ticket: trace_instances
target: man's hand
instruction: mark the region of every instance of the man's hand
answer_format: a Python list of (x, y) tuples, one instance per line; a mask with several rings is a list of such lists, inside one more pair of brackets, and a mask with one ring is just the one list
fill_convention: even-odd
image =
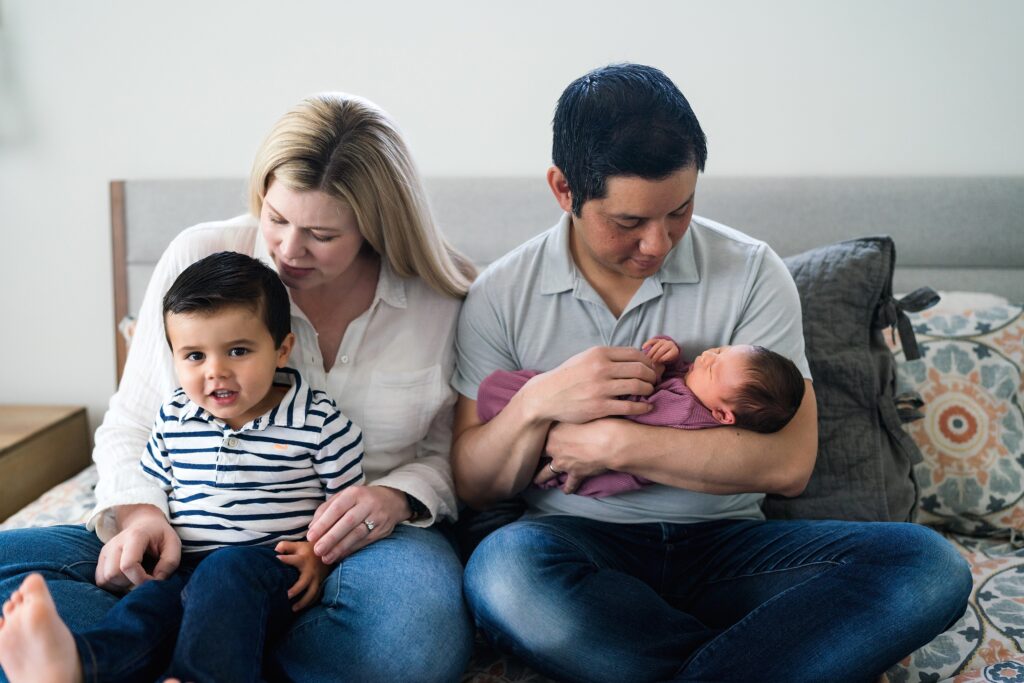
[(614, 452), (613, 444), (618, 443), (619, 430), (625, 422), (614, 418), (599, 419), (583, 425), (558, 423), (548, 431), (548, 438), (545, 448), (546, 455), (551, 458), (550, 466), (542, 467), (537, 473), (533, 483), (541, 484), (557, 476), (556, 472), (566, 474), (566, 480), (561, 489), (566, 493), (574, 493), (584, 480), (613, 468), (609, 464), (609, 456)]
[[(176, 570), (180, 562), (181, 548), (180, 539), (160, 510), (151, 504), (118, 506), (114, 511), (120, 532), (108, 541), (101, 550), (97, 564), (95, 577), (97, 586), (116, 593), (124, 593), (151, 579), (166, 579)], [(142, 563), (146, 555), (158, 558), (152, 574), (147, 573)]]
[(646, 403), (627, 400), (619, 397), (631, 395), (649, 395), (653, 390), (656, 375), (651, 359), (640, 349), (621, 347), (593, 347), (571, 357), (555, 369), (532, 378), (523, 388), (529, 395), (529, 402), (539, 420), (579, 424), (603, 417), (645, 414), (652, 408)]
[(321, 586), (332, 570), (332, 566), (326, 564), (314, 553), (312, 544), (305, 541), (281, 541), (275, 547), (279, 560), (298, 569), (300, 574), (298, 579), (289, 590), (287, 596), (292, 599), (301, 594), (301, 598), (292, 606), (293, 612), (298, 612), (314, 603), (319, 594)]

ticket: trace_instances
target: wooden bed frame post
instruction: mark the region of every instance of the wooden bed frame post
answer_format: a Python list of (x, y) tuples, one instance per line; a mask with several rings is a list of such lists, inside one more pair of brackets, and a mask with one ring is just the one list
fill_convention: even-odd
[(114, 311), (113, 330), (115, 338), (116, 358), (116, 385), (120, 382), (126, 359), (127, 347), (123, 336), (119, 329), (119, 323), (128, 315), (126, 222), (125, 205), (125, 182), (120, 180), (110, 181), (110, 194), (112, 237), (112, 262), (114, 297)]

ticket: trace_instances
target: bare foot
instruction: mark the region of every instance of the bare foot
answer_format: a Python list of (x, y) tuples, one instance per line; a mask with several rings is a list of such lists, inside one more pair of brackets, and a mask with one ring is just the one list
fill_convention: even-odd
[(78, 683), (84, 679), (75, 643), (70, 631), (60, 618), (42, 576), (33, 574), (26, 578), (20, 587), (3, 606), (3, 619), (0, 623), (0, 665), (11, 683), (33, 682), (46, 683)]

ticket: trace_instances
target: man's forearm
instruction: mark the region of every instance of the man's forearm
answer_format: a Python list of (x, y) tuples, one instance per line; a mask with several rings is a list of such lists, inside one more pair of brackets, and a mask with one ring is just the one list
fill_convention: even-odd
[(482, 508), (513, 496), (528, 486), (533, 477), (551, 423), (529, 413), (525, 396), (520, 391), (494, 419), (483, 425), (475, 416), (475, 402), (462, 397), (457, 407), (456, 426), (451, 459), (457, 492), (460, 498), (474, 508)]
[(813, 389), (808, 381), (804, 401), (793, 420), (783, 429), (773, 434), (764, 434), (728, 427), (700, 430), (684, 430), (623, 422), (615, 424), (608, 440), (608, 467), (675, 487), (715, 494), (762, 492), (793, 496), (802, 492), (813, 470), (817, 449), (817, 413)]

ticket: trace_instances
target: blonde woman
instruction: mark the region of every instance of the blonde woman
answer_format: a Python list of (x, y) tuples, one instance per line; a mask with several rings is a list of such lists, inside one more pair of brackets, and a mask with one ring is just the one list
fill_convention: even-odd
[[(472, 648), (472, 628), (462, 601), (461, 568), (455, 552), (434, 524), (456, 517), (456, 504), (449, 463), (453, 394), (447, 383), (453, 369), (453, 340), (458, 310), (474, 274), (471, 265), (447, 244), (433, 223), (418, 173), (403, 139), (388, 115), (366, 99), (330, 92), (306, 98), (275, 125), (257, 155), (251, 178), (251, 215), (192, 227), (177, 237), (160, 259), (148, 288), (121, 384), (97, 433), (94, 457), (99, 469), (96, 509), (87, 525), (18, 530), (0, 534), (0, 602), (31, 572), (41, 572), (63, 617), (73, 630), (89, 626), (118, 599), (113, 595), (153, 578), (167, 578), (179, 564), (182, 546), (167, 517), (166, 495), (142, 474), (139, 461), (161, 400), (175, 388), (172, 363), (165, 339), (159, 299), (179, 273), (196, 260), (219, 251), (238, 251), (264, 260), (276, 269), (292, 297), (292, 327), (297, 339), (291, 362), (312, 385), (325, 390), (363, 431), (367, 485), (345, 488), (318, 508), (308, 536), (323, 561), (338, 564), (325, 583), (321, 603), (299, 615), (288, 632), (270, 648), (269, 665), (293, 680), (453, 680), (462, 672)], [(230, 524), (230, 511), (202, 523)]]

